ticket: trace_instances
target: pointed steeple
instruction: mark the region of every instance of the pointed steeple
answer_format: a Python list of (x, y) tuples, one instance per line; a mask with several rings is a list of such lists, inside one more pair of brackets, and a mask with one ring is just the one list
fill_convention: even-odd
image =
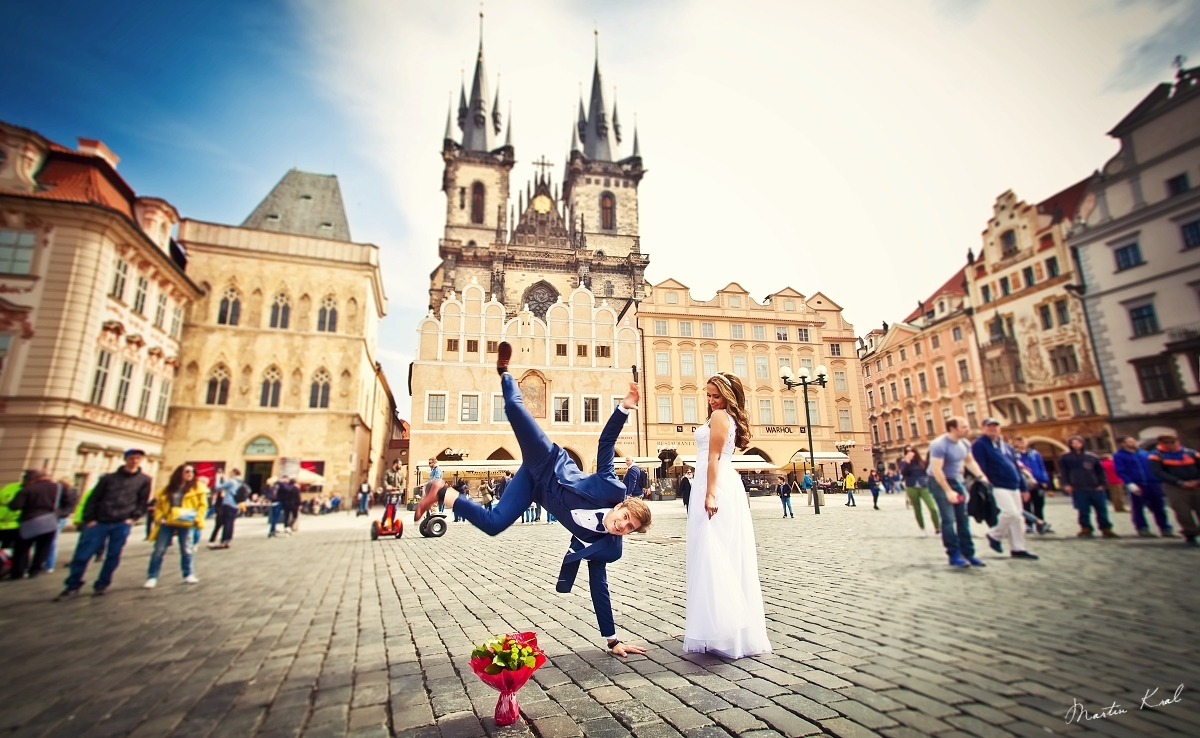
[(581, 93), (579, 101), (576, 126), (578, 133), (578, 140), (581, 142), (586, 139), (587, 117)]
[(492, 133), (489, 124), (487, 79), (484, 61), (482, 30), (482, 13), (480, 15), (480, 38), (470, 95), (465, 104), (466, 110), (463, 132), (462, 147), (467, 150), (490, 151), (492, 147)]
[(618, 144), (622, 143), (621, 128), (618, 115), (615, 87), (614, 89), (614, 95), (612, 119), (612, 126), (617, 145)]
[(465, 130), (465, 125), (468, 109), (465, 94), (465, 82), (460, 81), (460, 92), (457, 123), (460, 130)]
[(579, 139), (579, 125), (573, 125), (571, 139), (570, 152), (578, 152), (582, 153), (582, 151)]
[(603, 95), (603, 80), (599, 69), (598, 50), (598, 31), (596, 31), (596, 51), (590, 100), (587, 112), (586, 125), (582, 133), (584, 155), (589, 159), (601, 161), (612, 161), (614, 146), (612, 140), (609, 119)]
[(635, 119), (635, 123), (632, 150), (632, 157), (637, 159), (641, 157), (636, 118)]
[(499, 107), (500, 101), (500, 91), (499, 74), (497, 80), (497, 86), (492, 107), (492, 115), (494, 131), (497, 136), (500, 134), (501, 128), (501, 123), (502, 119)]
[[(507, 118), (507, 128), (504, 146), (507, 147), (512, 148), (514, 144), (512, 127), (513, 127), (511, 108), (511, 100), (509, 103), (509, 108)], [(497, 127), (497, 133), (500, 131)]]
[(444, 133), (444, 141), (454, 141), (454, 136), (452, 126), (452, 97), (448, 104), (447, 116)]

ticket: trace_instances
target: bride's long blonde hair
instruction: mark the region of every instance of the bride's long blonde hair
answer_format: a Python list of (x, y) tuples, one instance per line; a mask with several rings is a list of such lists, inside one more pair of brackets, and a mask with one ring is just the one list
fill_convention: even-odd
[[(726, 372), (719, 372), (708, 379), (707, 384), (714, 386), (725, 402), (725, 410), (733, 420), (735, 425), (735, 446), (740, 449), (744, 449), (749, 446), (750, 436), (750, 424), (745, 404), (745, 396), (743, 386), (740, 380), (736, 375)], [(712, 410), (710, 405), (708, 414), (711, 418)]]

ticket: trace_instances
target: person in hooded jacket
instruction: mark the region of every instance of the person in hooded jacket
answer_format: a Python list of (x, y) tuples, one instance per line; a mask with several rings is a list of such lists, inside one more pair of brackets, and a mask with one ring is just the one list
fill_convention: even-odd
[(1074, 435), (1068, 438), (1068, 451), (1060, 456), (1058, 463), (1060, 479), (1064, 490), (1072, 495), (1073, 504), (1077, 511), (1080, 530), (1077, 537), (1090, 538), (1095, 534), (1091, 521), (1091, 511), (1095, 509), (1096, 521), (1104, 537), (1109, 538), (1120, 537), (1113, 531), (1108, 512), (1108, 480), (1099, 458), (1086, 450), (1083, 436)]

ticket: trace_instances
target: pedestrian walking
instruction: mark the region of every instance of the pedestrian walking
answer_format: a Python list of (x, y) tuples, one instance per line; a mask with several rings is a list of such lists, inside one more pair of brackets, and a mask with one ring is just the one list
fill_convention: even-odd
[(192, 530), (203, 527), (209, 494), (207, 481), (197, 476), (194, 466), (185, 463), (174, 470), (166, 486), (156, 493), (150, 516), (153, 521), (152, 536), (154, 547), (150, 558), (146, 580), (142, 588), (151, 589), (156, 587), (166, 551), (174, 539), (178, 541), (183, 582), (187, 584), (196, 584), (200, 582), (194, 572), (194, 558), (195, 546)]
[(218, 532), (214, 530), (210, 539), (210, 548), (217, 549), (229, 549), (234, 536), (235, 524), (236, 520), (239, 516), (241, 503), (245, 501), (247, 495), (245, 486), (241, 479), (241, 473), (239, 469), (233, 469), (228, 479), (217, 485), (218, 497), (221, 507), (218, 517), (220, 528), (220, 544), (212, 545)]
[(684, 473), (680, 480), (677, 491), (684, 505), (686, 516), (690, 498), (692, 483), (692, 471), (689, 467)]
[(1137, 440), (1131, 436), (1127, 436), (1120, 440), (1121, 446), (1113, 456), (1114, 468), (1130, 497), (1132, 511), (1131, 518), (1138, 535), (1142, 537), (1154, 537), (1146, 520), (1145, 511), (1149, 509), (1163, 537), (1176, 537), (1165, 511), (1164, 495), (1161, 483), (1154, 473), (1149, 458), (1149, 453), (1139, 447)]
[(972, 456), (970, 447), (966, 440), (969, 426), (964, 418), (952, 417), (946, 420), (946, 432), (930, 443), (929, 452), (928, 481), (931, 493), (938, 507), (941, 519), (941, 534), (950, 565), (958, 567), (985, 566), (984, 562), (976, 557), (967, 514), (967, 494), (963, 482), (963, 469), (967, 469), (985, 484), (989, 481)]
[(783, 509), (783, 517), (786, 518), (790, 516), (794, 519), (794, 512), (792, 511), (791, 496), (791, 487), (785, 477), (779, 477), (776, 490), (781, 500)]
[(873, 509), (879, 510), (878, 503), (878, 499), (881, 492), (881, 488), (884, 484), (877, 473), (873, 470), (869, 471), (865, 468), (863, 472), (868, 472), (867, 477), (868, 486), (873, 498)]
[(298, 518), (302, 500), (300, 490), (290, 478), (285, 476), (280, 478), (278, 485), (277, 494), (283, 516), (284, 532), (290, 534), (298, 531)]
[(847, 470), (843, 483), (844, 489), (848, 498), (846, 506), (856, 506), (853, 491), (855, 487), (856, 480), (851, 470)]
[(1002, 439), (1000, 421), (989, 417), (983, 421), (983, 432), (974, 442), (971, 447), (972, 456), (991, 483), (993, 497), (1000, 512), (996, 525), (984, 534), (989, 545), (996, 553), (1003, 553), (1002, 541), (1006, 539), (1010, 542), (1011, 559), (1037, 560), (1037, 556), (1027, 551), (1025, 545), (1025, 523), (1022, 498), (1026, 485), (1019, 468), (1015, 450)]
[(358, 501), (357, 516), (365, 515), (369, 515), (370, 496), (371, 492), (370, 485), (365, 475), (364, 476), (358, 490)]
[(94, 595), (105, 594), (120, 563), (120, 557), (133, 525), (145, 514), (152, 480), (140, 470), (146, 453), (140, 449), (129, 449), (125, 454), (123, 466), (101, 478), (88, 496), (81, 517), (83, 528), (79, 536), (64, 589), (58, 596), (60, 600), (77, 595), (84, 583), (83, 577), (91, 558), (103, 549), (106, 555), (101, 571), (93, 586)]
[(279, 480), (276, 480), (274, 483), (267, 485), (264, 491), (264, 496), (267, 500), (269, 504), (268, 519), (268, 538), (277, 536), (277, 528), (283, 516), (283, 509), (282, 504), (279, 499)]
[(907, 499), (914, 511), (915, 518), (923, 536), (929, 535), (925, 529), (922, 504), (928, 509), (935, 534), (940, 534), (940, 521), (936, 503), (928, 488), (928, 480), (925, 463), (916, 449), (910, 445), (905, 448), (904, 457), (897, 463), (904, 480)]
[(1091, 523), (1091, 509), (1095, 510), (1097, 524), (1105, 538), (1119, 537), (1112, 529), (1107, 507), (1108, 493), (1108, 481), (1099, 458), (1086, 450), (1083, 438), (1077, 434), (1068, 438), (1068, 451), (1060, 456), (1058, 467), (1064, 491), (1072, 495), (1073, 504), (1077, 511), (1080, 530), (1077, 537), (1089, 538), (1093, 536), (1094, 529)]
[[(1020, 463), (1026, 469), (1033, 480), (1031, 485), (1027, 479), (1027, 496), (1023, 496), (1023, 508), (1034, 516), (1037, 522), (1032, 524), (1039, 535), (1051, 532), (1049, 524), (1045, 522), (1044, 508), (1046, 492), (1050, 485), (1050, 478), (1043, 458), (1040, 453), (1029, 445), (1024, 437), (1019, 435), (1013, 437), (1011, 441)], [(1033, 530), (1027, 524), (1027, 533)]]
[(625, 461), (627, 469), (623, 481), (626, 488), (626, 497), (632, 496), (643, 497), (643, 470), (633, 462), (632, 457), (626, 457)]
[(15, 541), (10, 579), (33, 578), (42, 572), (58, 529), (59, 512), (64, 499), (64, 487), (47, 476), (43, 470), (34, 469), (25, 471), (21, 488), (9, 503), (11, 510), (20, 511), (17, 540)]
[(1126, 492), (1124, 483), (1116, 471), (1113, 455), (1107, 454), (1101, 457), (1101, 465), (1104, 471), (1108, 485), (1109, 500), (1114, 512), (1121, 513), (1127, 512), (1125, 505)]
[(66, 525), (71, 519), (78, 505), (79, 492), (68, 479), (60, 479), (58, 483), (63, 487), (64, 492), (62, 500), (58, 510), (58, 517), (56, 531), (49, 548), (49, 552), (43, 568), (44, 573), (53, 573), (57, 563), (59, 542)]
[(1154, 474), (1166, 488), (1167, 496), (1187, 545), (1196, 546), (1200, 535), (1200, 461), (1195, 450), (1181, 446), (1175, 434), (1163, 434), (1158, 437), (1158, 444), (1148, 457)]
[(503, 476), (499, 479), (497, 481), (495, 493), (495, 501), (500, 502), (512, 477), (512, 473), (509, 471), (505, 471)]
[(806, 492), (808, 506), (812, 506), (814, 502), (814, 496), (819, 494), (813, 479), (809, 472), (805, 470), (801, 484), (801, 489)]

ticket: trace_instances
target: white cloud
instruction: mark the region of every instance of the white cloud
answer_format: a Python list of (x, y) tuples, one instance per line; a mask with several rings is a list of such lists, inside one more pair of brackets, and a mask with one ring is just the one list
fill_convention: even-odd
[[(1116, 145), (1104, 135), (1150, 88), (1146, 85), (1115, 89), (1110, 82), (1128, 71), (1122, 55), (1161, 28), (1172, 3), (1004, 2), (895, 3), (882, 0), (728, 3), (716, 2), (565, 4), (542, 0), (488, 2), (484, 39), (488, 73), (501, 73), (501, 98), (512, 103), (518, 164), (513, 173), (514, 191), (527, 181), (534, 158), (564, 159), (581, 83), (590, 84), (594, 25), (600, 28), (600, 58), (606, 84), (617, 87), (628, 152), (636, 111), (647, 175), (640, 190), (643, 248), (652, 256), (648, 279), (679, 278), (703, 298), (734, 279), (760, 297), (787, 284), (809, 294), (821, 290), (841, 304), (860, 332), (903, 316), (961, 265), (968, 248), (975, 248), (995, 196), (1010, 188), (1027, 201), (1042, 199), (1088, 175), (1111, 155)], [(478, 34), (475, 2), (296, 1), (313, 51), (312, 74), (354, 125), (345, 144), (385, 173), (396, 212), (352, 214), (355, 236), (381, 244), (392, 311), (382, 350), (395, 385), (408, 367), (392, 363), (413, 352), (416, 320), (423, 314), (443, 220), (440, 147), (449, 94), (457, 98), (461, 68), (470, 76)], [(1171, 73), (1164, 58), (1158, 78)]]

